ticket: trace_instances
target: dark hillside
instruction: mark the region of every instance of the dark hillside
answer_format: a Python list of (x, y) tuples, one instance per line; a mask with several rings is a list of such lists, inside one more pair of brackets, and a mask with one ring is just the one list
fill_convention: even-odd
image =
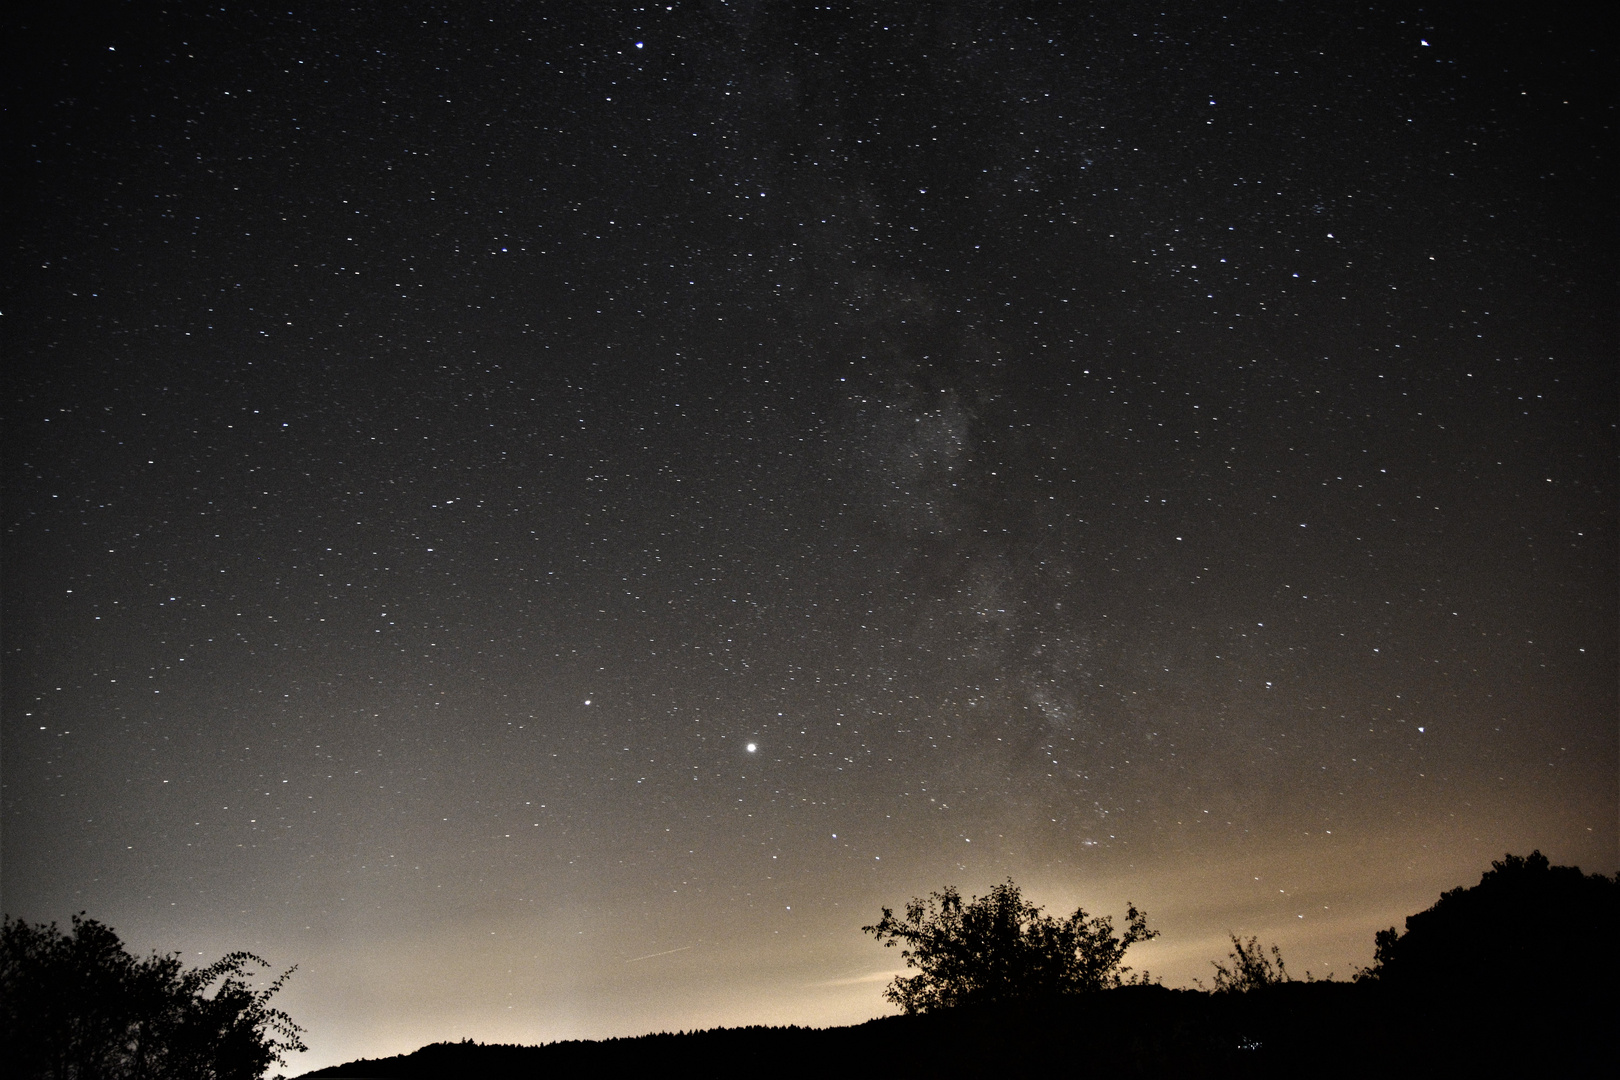
[(1219, 1015), (1209, 994), (1152, 987), (1128, 987), (1117, 990), (1020, 1006), (966, 1007), (932, 1014), (882, 1018), (854, 1027), (823, 1029), (753, 1027), (530, 1047), (436, 1044), (399, 1058), (354, 1062), (307, 1076), (418, 1078), (474, 1073), (491, 1078), (528, 1077), (578, 1069), (621, 1073), (693, 1070), (706, 1075), (787, 1074), (905, 1075), (920, 1070), (944, 1075), (1078, 1065), (1130, 1075), (1197, 1065), (1206, 1069), (1221, 1061), (1252, 1067), (1255, 1050), (1241, 1048), (1244, 1041), (1265, 1051), (1261, 1030), (1240, 1039), (1223, 1037)]
[(1516, 1032), (1507, 1040), (1500, 1032), (1445, 1023), (1447, 1038), (1434, 1038), (1433, 1010), (1414, 1016), (1375, 983), (1285, 983), (1245, 994), (1214, 994), (1141, 985), (1015, 1007), (965, 1008), (918, 1016), (881, 1018), (855, 1027), (824, 1029), (754, 1027), (529, 1047), (439, 1043), (402, 1057), (349, 1063), (306, 1076), (403, 1079), (468, 1075), (500, 1080), (571, 1074), (658, 1075), (688, 1071), (707, 1076), (825, 1076), (982, 1075), (1048, 1069), (1071, 1075), (1350, 1076), (1428, 1071), (1450, 1076), (1465, 1070), (1491, 1076), (1514, 1064), (1536, 1071), (1573, 1069), (1595, 1063), (1606, 1040), (1594, 1031)]
[(339, 1065), (305, 1077), (387, 1078), (394, 1080), (465, 1075), (500, 1080), (582, 1072), (627, 1075), (688, 1071), (705, 1076), (856, 1076), (1041, 1074), (1365, 1077), (1369, 1075), (1573, 1075), (1613, 1059), (1613, 1018), (1620, 1013), (1615, 975), (1620, 964), (1620, 879), (1553, 866), (1539, 852), (1494, 863), (1476, 887), (1448, 891), (1433, 907), (1378, 935), (1374, 966), (1353, 982), (1262, 981), (1244, 992), (1209, 993), (1138, 984), (1030, 1001), (958, 1006), (831, 1029), (749, 1027), (531, 1047), (436, 1043), (405, 1056)]

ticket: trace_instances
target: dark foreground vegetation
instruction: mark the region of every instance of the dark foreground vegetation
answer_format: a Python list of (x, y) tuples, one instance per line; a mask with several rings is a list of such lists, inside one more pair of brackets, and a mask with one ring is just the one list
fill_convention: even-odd
[(846, 1076), (1285, 1076), (1296, 1077), (1575, 1075), (1609, 1058), (1612, 1012), (1576, 1028), (1546, 1009), (1509, 1017), (1505, 1027), (1455, 1008), (1426, 1007), (1417, 1014), (1371, 987), (1346, 982), (1294, 982), (1234, 996), (1135, 984), (1090, 995), (1008, 1005), (964, 1006), (950, 1012), (881, 1018), (858, 1026), (821, 1030), (755, 1027), (532, 1047), (441, 1043), (402, 1057), (350, 1063), (307, 1076), (412, 1078), (478, 1076), (498, 1080), (563, 1075)]
[[(1024, 903), (1010, 884), (969, 905), (950, 889), (872, 927), (923, 950), (913, 963), (930, 982), (899, 981), (889, 996), (899, 1004), (925, 1002), (909, 1014), (826, 1030), (754, 1027), (531, 1047), (440, 1043), (401, 1057), (350, 1063), (306, 1075), (349, 1078), (518, 1077), (692, 1073), (708, 1076), (950, 1076), (1024, 1074), (1162, 1076), (1548, 1076), (1593, 1073), (1614, 1061), (1614, 1017), (1620, 1014), (1620, 880), (1554, 866), (1538, 853), (1497, 862), (1476, 887), (1447, 891), (1433, 907), (1376, 936), (1375, 963), (1351, 981), (1295, 981), (1253, 941), (1237, 941), (1227, 964), (1216, 964), (1215, 992), (1176, 990), (1124, 978), (1118, 961), (1129, 941), (1149, 935), (1133, 908), (1123, 939), (1102, 919), (1051, 920)], [(1031, 942), (1054, 939), (1096, 943), (1113, 965), (1098, 978), (1041, 975), (1061, 986), (1090, 986), (1078, 992), (1024, 996), (1004, 978), (1008, 947), (1028, 965)], [(951, 964), (928, 964), (962, 945)], [(997, 986), (995, 994), (970, 993), (974, 986)]]
[[(907, 1014), (833, 1030), (752, 1027), (529, 1047), (446, 1042), (394, 1058), (358, 1061), (306, 1074), (307, 1078), (534, 1078), (560, 1075), (845, 1076), (1057, 1074), (1087, 1076), (1574, 1076), (1612, 1071), (1620, 1002), (1620, 880), (1550, 865), (1539, 853), (1495, 863), (1476, 886), (1447, 891), (1434, 906), (1376, 935), (1374, 963), (1350, 981), (1292, 980), (1278, 951), (1234, 936), (1228, 962), (1214, 962), (1214, 991), (1168, 989), (1122, 965), (1127, 948), (1153, 936), (1145, 915), (1130, 907), (1122, 934), (1107, 916), (1049, 917), (1024, 900), (1011, 881), (970, 902), (948, 887), (864, 929), (894, 946), (917, 975), (895, 979), (886, 995)], [(246, 977), (263, 960), (238, 952), (202, 969), (185, 970), (176, 956), (132, 957), (109, 928), (81, 916), (67, 933), (6, 918), (0, 938), (0, 1057), (6, 1076), (37, 1080), (255, 1080), (301, 1046), (301, 1028), (267, 1003), (288, 976), (254, 991)]]
[(132, 956), (111, 928), (79, 914), (65, 934), (55, 925), (33, 925), (6, 917), (0, 927), (0, 1061), (8, 1077), (35, 1080), (257, 1080), (289, 1052), (302, 1051), (301, 1030), (286, 1013), (268, 1004), (292, 973), (291, 969), (259, 991), (248, 985), (254, 969), (269, 966), (252, 953), (235, 952), (204, 968), (185, 969), (177, 955)]

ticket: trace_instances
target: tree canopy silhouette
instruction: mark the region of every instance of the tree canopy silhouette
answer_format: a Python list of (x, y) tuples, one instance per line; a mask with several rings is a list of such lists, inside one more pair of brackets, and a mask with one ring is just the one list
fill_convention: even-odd
[(1234, 933), (1229, 934), (1234, 949), (1228, 956), (1231, 966), (1219, 961), (1210, 961), (1214, 969), (1214, 990), (1218, 993), (1239, 993), (1291, 981), (1278, 946), (1273, 943), (1269, 959), (1254, 935), (1245, 943)]
[(1532, 980), (1543, 990), (1559, 990), (1601, 981), (1612, 986), (1612, 973), (1620, 962), (1620, 876), (1584, 875), (1578, 867), (1554, 866), (1537, 850), (1527, 857), (1508, 855), (1483, 874), (1478, 886), (1450, 889), (1429, 909), (1407, 917), (1404, 934), (1392, 927), (1376, 933), (1374, 962), (1359, 978), (1413, 989), (1471, 992), (1499, 986), (1506, 972), (1516, 981)]
[[(1022, 898), (1019, 888), (1010, 880), (965, 904), (955, 886), (909, 902), (901, 919), (885, 906), (879, 923), (861, 928), (889, 947), (903, 943), (902, 959), (921, 974), (896, 977), (883, 994), (909, 1015), (967, 1004), (993, 1003), (1087, 992), (1124, 985), (1131, 969), (1121, 964), (1129, 946), (1159, 936), (1147, 928), (1145, 916), (1132, 905), (1127, 908), (1125, 934), (1117, 934), (1110, 916), (1089, 917), (1081, 907), (1066, 919), (1056, 919)], [(1131, 981), (1147, 982), (1144, 973)]]
[(286, 1013), (267, 1004), (292, 973), (291, 968), (264, 990), (254, 991), (245, 980), (249, 965), (269, 966), (252, 953), (235, 952), (206, 967), (184, 970), (178, 956), (154, 954), (143, 960), (129, 954), (111, 928), (81, 915), (73, 916), (71, 935), (61, 933), (55, 924), (33, 926), (6, 916), (0, 934), (0, 1028), (9, 1075), (30, 1080), (118, 1080), (153, 1077), (169, 1080), (257, 1080), (288, 1051), (303, 1051), (302, 1031)]

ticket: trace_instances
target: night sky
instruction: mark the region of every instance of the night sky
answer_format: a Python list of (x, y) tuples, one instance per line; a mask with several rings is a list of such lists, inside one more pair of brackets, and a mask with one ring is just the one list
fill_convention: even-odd
[(1612, 43), (1572, 5), (1139, 4), (445, 3), (235, 5), (43, 5), (8, 19), (4, 312), (4, 909), (32, 921), (101, 918), (136, 951), (178, 950), (197, 963), (241, 947), (298, 970), (279, 1000), (309, 1031), (292, 1071), (459, 1038), (525, 1042), (748, 1023), (846, 1024), (891, 1011), (879, 994), (899, 959), (859, 931), (880, 909), (950, 883), (977, 894), (1010, 876), (1047, 910), (1114, 914), (1134, 899), (1164, 936), (1129, 958), (1177, 986), (1208, 975), (1232, 931), (1279, 943), (1292, 972), (1350, 976), (1385, 928), (1514, 851), (1613, 873), (1617, 858), (1616, 441)]

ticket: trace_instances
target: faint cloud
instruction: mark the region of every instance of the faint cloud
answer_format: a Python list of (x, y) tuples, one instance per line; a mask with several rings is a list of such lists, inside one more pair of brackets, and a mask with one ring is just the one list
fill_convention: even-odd
[(889, 970), (808, 983), (806, 987), (819, 988), (831, 988), (889, 982), (894, 978), (905, 974), (905, 968)]

